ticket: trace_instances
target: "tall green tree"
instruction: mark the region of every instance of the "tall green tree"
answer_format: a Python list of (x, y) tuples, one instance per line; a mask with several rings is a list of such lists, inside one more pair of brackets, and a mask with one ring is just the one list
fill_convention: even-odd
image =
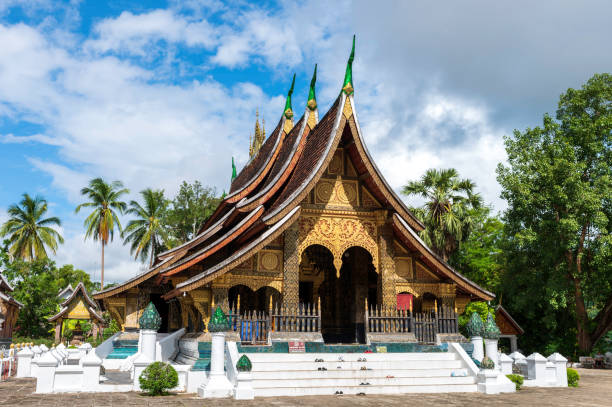
[(139, 202), (132, 200), (126, 213), (134, 215), (136, 219), (130, 220), (123, 233), (124, 239), (124, 244), (131, 243), (131, 252), (136, 258), (140, 257), (141, 261), (146, 261), (149, 257), (149, 267), (152, 266), (155, 255), (164, 250), (168, 234), (162, 220), (168, 205), (168, 201), (164, 196), (164, 190), (152, 190), (149, 188), (141, 191), (143, 202), (142, 206)]
[(90, 181), (89, 186), (81, 189), (81, 194), (90, 200), (77, 206), (74, 212), (78, 213), (83, 208), (93, 208), (93, 210), (87, 217), (84, 222), (86, 230), (85, 238), (91, 238), (95, 241), (101, 241), (101, 288), (104, 288), (104, 247), (113, 239), (115, 224), (121, 233), (122, 229), (117, 213), (121, 214), (126, 210), (127, 205), (124, 201), (120, 200), (121, 196), (129, 192), (120, 181), (114, 181), (110, 183), (106, 183), (102, 178), (96, 178)]
[(482, 204), (482, 199), (479, 194), (474, 192), (475, 185), (470, 179), (461, 179), (457, 171), (452, 169), (428, 169), (420, 181), (411, 181), (403, 187), (402, 192), (408, 196), (418, 196), (426, 200), (422, 207), (412, 208), (415, 215), (424, 223), (425, 227), (421, 234), (421, 238), (440, 256), (447, 261), (452, 253), (458, 248), (460, 242), (468, 237), (473, 225), (472, 210), (479, 208)]
[(612, 74), (596, 74), (580, 89), (568, 89), (560, 98), (555, 118), (545, 114), (542, 126), (514, 132), (505, 142), (509, 165), (498, 165), (498, 179), (503, 189), (502, 194), (509, 206), (505, 214), (506, 228), (510, 239), (512, 260), (509, 271), (518, 280), (536, 280), (538, 285), (545, 285), (548, 290), (540, 301), (547, 302), (565, 314), (574, 316), (576, 339), (581, 352), (589, 352), (595, 343), (612, 328), (612, 239), (610, 233), (612, 225)]
[(44, 217), (49, 208), (46, 200), (39, 196), (32, 198), (26, 193), (20, 203), (11, 205), (8, 209), (9, 219), (4, 223), (0, 229), (0, 236), (7, 237), (10, 245), (9, 252), (12, 257), (30, 261), (37, 258), (48, 258), (47, 249), (49, 249), (55, 254), (58, 247), (58, 243), (62, 244), (65, 239), (51, 226), (62, 226), (59, 217)]
[(460, 243), (459, 247), (450, 258), (449, 263), (471, 280), (493, 292), (499, 292), (505, 265), (505, 253), (503, 249), (505, 240), (504, 229), (504, 224), (498, 216), (492, 216), (490, 208), (484, 206), (479, 209), (472, 211), (472, 229), (467, 239)]
[(217, 207), (220, 201), (215, 189), (210, 187), (204, 187), (198, 180), (191, 184), (183, 181), (177, 194), (171, 202), (170, 206), (164, 218), (164, 223), (168, 227), (169, 239), (169, 246), (173, 247), (189, 240), (195, 236), (205, 221), (210, 217)]

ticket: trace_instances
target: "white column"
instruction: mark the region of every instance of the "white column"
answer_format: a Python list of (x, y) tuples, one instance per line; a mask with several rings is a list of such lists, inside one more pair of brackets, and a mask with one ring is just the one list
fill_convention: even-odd
[(49, 352), (46, 352), (38, 361), (38, 367), (36, 389), (36, 393), (49, 393), (53, 392), (54, 381), (55, 375), (55, 371), (59, 363), (57, 359)]
[(473, 345), (473, 349), (472, 358), (477, 361), (481, 363), (484, 357), (483, 342), (483, 338), (479, 336), (474, 336), (471, 338), (471, 342)]
[(498, 345), (498, 339), (485, 339), (486, 356), (488, 356), (495, 363), (495, 367), (498, 368), (499, 364)]
[(81, 359), (83, 370), (83, 386), (85, 391), (95, 391), (99, 385), (100, 377), (100, 367), (102, 364), (102, 360), (97, 356), (95, 352), (89, 352), (85, 357)]
[(533, 380), (545, 382), (546, 374), (546, 367), (547, 359), (538, 353), (533, 353), (527, 357), (528, 379)]
[(562, 387), (568, 387), (567, 380), (567, 359), (558, 353), (554, 353), (548, 357), (548, 361), (555, 365), (556, 377), (556, 385)]
[(26, 377), (30, 377), (31, 373), (31, 364), (34, 353), (27, 347), (17, 353), (18, 366), (17, 367), (17, 377), (20, 378)]
[(211, 351), (211, 369), (209, 379), (207, 382), (198, 388), (198, 396), (206, 398), (220, 398), (232, 396), (233, 387), (227, 378), (224, 371), (225, 359), (225, 332), (215, 332), (211, 334), (212, 338)]
[(156, 344), (157, 332), (154, 330), (143, 329), (140, 331), (141, 341), (141, 354), (146, 357), (152, 362), (155, 361), (156, 351)]

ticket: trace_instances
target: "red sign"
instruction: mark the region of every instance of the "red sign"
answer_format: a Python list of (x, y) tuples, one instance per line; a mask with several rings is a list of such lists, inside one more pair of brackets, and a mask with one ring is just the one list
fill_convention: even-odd
[(402, 293), (397, 295), (397, 309), (400, 310), (412, 310), (412, 306), (413, 296), (410, 294), (404, 293)]
[(289, 353), (305, 353), (305, 342), (291, 341), (289, 343)]

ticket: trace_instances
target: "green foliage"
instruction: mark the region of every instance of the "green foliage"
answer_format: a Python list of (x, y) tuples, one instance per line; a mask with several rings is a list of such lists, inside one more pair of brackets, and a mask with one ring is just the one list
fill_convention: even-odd
[(183, 243), (189, 240), (195, 236), (205, 221), (214, 212), (220, 201), (214, 188), (204, 187), (198, 180), (191, 184), (183, 181), (177, 194), (164, 215), (164, 224), (167, 228), (169, 235), (167, 243), (168, 247), (174, 247)]
[(155, 396), (167, 394), (167, 390), (176, 387), (178, 384), (178, 375), (175, 369), (169, 364), (161, 362), (154, 362), (145, 369), (139, 377), (140, 387), (151, 395)]
[(0, 255), (0, 264), (4, 269), (3, 273), (14, 289), (12, 296), (23, 305), (17, 320), (15, 336), (21, 336), (37, 338), (42, 337), (48, 337), (54, 326), (47, 319), (58, 312), (60, 301), (57, 296), (60, 290), (69, 284), (75, 286), (82, 281), (86, 287), (92, 287), (89, 275), (83, 271), (76, 269), (71, 265), (67, 265), (57, 268), (54, 262), (46, 258), (39, 259), (29, 262), (17, 259), (11, 262), (4, 251), (0, 251), (4, 255)]
[[(498, 179), (502, 187), (502, 197), (508, 201), (508, 208), (504, 215), (507, 244), (505, 248), (507, 263), (503, 286), (505, 298), (510, 298), (507, 309), (514, 315), (520, 316), (519, 323), (525, 322), (524, 328), (531, 334), (527, 341), (540, 341), (545, 338), (562, 353), (574, 353), (576, 341), (581, 353), (588, 353), (610, 328), (612, 317), (612, 237), (609, 232), (612, 225), (612, 139), (612, 74), (599, 74), (594, 76), (580, 89), (569, 89), (561, 95), (555, 119), (548, 115), (544, 115), (543, 126), (516, 132), (505, 141), (509, 165), (498, 165)], [(537, 347), (534, 342), (527, 347)]]
[(468, 179), (460, 179), (458, 172), (454, 169), (428, 169), (420, 181), (411, 181), (402, 189), (404, 194), (410, 196), (419, 196), (427, 200), (421, 208), (412, 208), (413, 212), (426, 227), (421, 233), (421, 237), (443, 260), (448, 260), (452, 253), (458, 248), (460, 243), (468, 238), (473, 226), (473, 212), (482, 206), (482, 200), (479, 194), (474, 193), (475, 184)]
[(512, 381), (515, 385), (516, 389), (516, 391), (519, 391), (524, 382), (524, 379), (522, 375), (516, 374), (510, 374), (505, 376)]
[(480, 316), (483, 326), (488, 314), (494, 312), (494, 309), (485, 302), (474, 301), (476, 302), (470, 302), (466, 307), (463, 313), (459, 316), (458, 321), (460, 332), (465, 336), (469, 337), (471, 336), (467, 331), (467, 325), (471, 318), (473, 313), (477, 313)]
[(580, 376), (579, 374), (576, 370), (571, 368), (567, 368), (567, 373), (568, 387), (578, 387), (579, 385)]
[(55, 254), (58, 247), (58, 242), (63, 243), (64, 239), (52, 226), (61, 226), (59, 218), (55, 217), (43, 218), (48, 209), (48, 205), (46, 200), (39, 196), (32, 198), (27, 194), (23, 194), (23, 198), (18, 205), (16, 204), (9, 206), (8, 211), (9, 218), (0, 228), (0, 237), (7, 237), (10, 245), (9, 252), (11, 258), (29, 261), (48, 257), (47, 248)]
[(486, 207), (471, 211), (472, 221), (472, 229), (467, 239), (460, 243), (458, 250), (454, 252), (449, 261), (453, 267), (471, 280), (490, 291), (498, 293), (501, 282), (505, 261), (503, 246), (504, 238), (504, 223), (496, 216), (490, 216), (491, 209)]
[(126, 213), (136, 216), (136, 219), (130, 220), (123, 233), (124, 239), (124, 244), (131, 243), (130, 252), (137, 258), (144, 262), (149, 258), (149, 268), (152, 264), (155, 256), (165, 249), (165, 243), (168, 239), (168, 234), (164, 225), (162, 219), (165, 214), (169, 202), (164, 196), (164, 190), (153, 190), (148, 188), (140, 192), (144, 202), (144, 206), (135, 200), (130, 201), (130, 206)]

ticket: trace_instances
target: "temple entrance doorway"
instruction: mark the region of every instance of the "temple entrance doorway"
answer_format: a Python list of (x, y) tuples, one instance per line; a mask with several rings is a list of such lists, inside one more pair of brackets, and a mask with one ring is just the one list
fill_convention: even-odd
[(241, 315), (247, 312), (255, 311), (264, 312), (268, 312), (271, 305), (276, 308), (281, 301), (281, 294), (274, 288), (267, 286), (262, 287), (255, 291), (244, 285), (235, 285), (228, 290), (228, 300), (231, 310), (237, 310)]
[(158, 312), (162, 319), (160, 328), (157, 332), (164, 333), (170, 332), (168, 330), (169, 304), (162, 298), (161, 294), (150, 294), (150, 300), (156, 308)]
[(314, 293), (318, 294), (321, 306), (321, 332), (325, 343), (366, 343), (366, 338), (364, 321), (366, 297), (370, 304), (377, 304), (377, 294), (378, 276), (372, 263), (372, 257), (366, 250), (360, 247), (351, 247), (344, 252), (339, 276), (333, 264), (333, 254), (326, 248), (319, 245), (314, 245), (307, 248), (303, 257), (300, 275), (300, 302), (305, 304), (315, 300)]

